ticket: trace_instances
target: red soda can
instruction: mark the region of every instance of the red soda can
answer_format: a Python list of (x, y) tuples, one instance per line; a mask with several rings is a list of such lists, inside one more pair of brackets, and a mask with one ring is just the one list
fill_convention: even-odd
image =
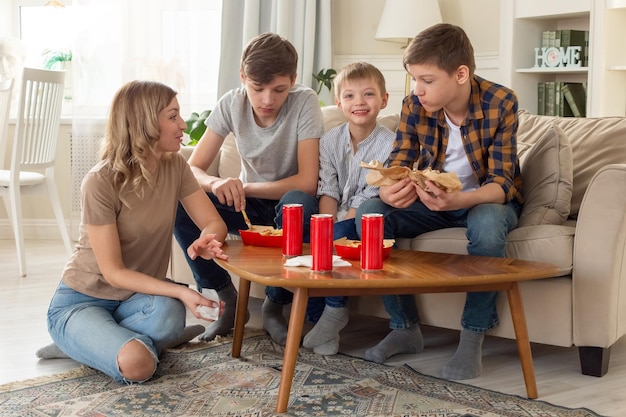
[(333, 245), (333, 230), (334, 220), (332, 215), (328, 214), (315, 214), (311, 216), (310, 229), (310, 235), (312, 262), (312, 270), (323, 272), (332, 270)]
[(291, 257), (302, 255), (303, 249), (303, 208), (302, 204), (285, 204), (282, 208), (283, 222), (282, 220), (283, 236), (283, 242), (282, 247), (284, 256)]
[(383, 246), (384, 230), (383, 215), (376, 213), (362, 214), (361, 225), (362, 229), (361, 238), (362, 236), (361, 249), (361, 268), (365, 271), (373, 271), (382, 269), (383, 261)]

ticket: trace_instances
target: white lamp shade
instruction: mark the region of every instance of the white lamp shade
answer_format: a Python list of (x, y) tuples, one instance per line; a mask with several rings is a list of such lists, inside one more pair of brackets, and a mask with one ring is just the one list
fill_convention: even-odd
[(441, 23), (442, 21), (438, 0), (386, 0), (382, 15), (376, 32), (375, 39), (377, 40), (406, 43), (423, 30), (435, 24)]

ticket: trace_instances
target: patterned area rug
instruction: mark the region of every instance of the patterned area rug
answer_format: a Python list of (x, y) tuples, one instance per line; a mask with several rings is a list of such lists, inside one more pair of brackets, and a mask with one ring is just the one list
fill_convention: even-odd
[(307, 416), (490, 417), (556, 416), (577, 417), (599, 415), (587, 409), (569, 409), (444, 380), (420, 374), (408, 367), (390, 367), (339, 354), (331, 357), (320, 356), (301, 348), (294, 378), (287, 414), (274, 413), (280, 377), (283, 350), (264, 334), (244, 339), (241, 359), (230, 357), (231, 342), (186, 344), (182, 349), (164, 353), (157, 376), (143, 385), (121, 386), (102, 373), (84, 367), (65, 374), (8, 384), (0, 386), (0, 416), (14, 417), (19, 416), (55, 417), (68, 416), (94, 417), (129, 416), (209, 416), (213, 417)]

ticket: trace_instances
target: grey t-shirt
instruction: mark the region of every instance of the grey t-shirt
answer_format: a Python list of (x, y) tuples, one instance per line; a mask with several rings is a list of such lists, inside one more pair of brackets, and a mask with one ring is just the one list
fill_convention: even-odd
[(241, 182), (248, 183), (277, 181), (297, 174), (298, 170), (297, 153), (298, 141), (313, 138), (319, 139), (324, 134), (324, 125), (318, 97), (312, 89), (297, 84), (290, 91), (273, 125), (269, 127), (259, 127), (255, 121), (252, 106), (248, 98), (245, 88), (233, 89), (221, 98), (205, 123), (207, 127), (222, 137), (226, 137), (231, 131), (234, 135), (241, 158)]

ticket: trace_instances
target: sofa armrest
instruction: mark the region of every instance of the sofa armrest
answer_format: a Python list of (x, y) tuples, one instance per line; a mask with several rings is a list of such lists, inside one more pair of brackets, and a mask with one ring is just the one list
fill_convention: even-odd
[(614, 164), (603, 167), (593, 176), (584, 195), (578, 215), (574, 245), (573, 292), (573, 302), (574, 344), (580, 346), (609, 347), (626, 332), (626, 164)]

